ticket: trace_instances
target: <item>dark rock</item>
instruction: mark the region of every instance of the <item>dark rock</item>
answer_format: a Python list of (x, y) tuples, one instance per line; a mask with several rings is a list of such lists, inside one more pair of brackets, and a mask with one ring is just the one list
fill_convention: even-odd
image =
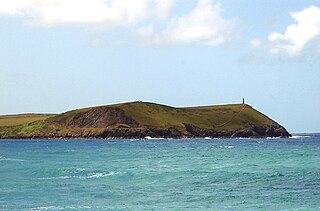
[(188, 134), (187, 136), (194, 137), (202, 137), (221, 138), (230, 138), (232, 134), (233, 133), (221, 131), (216, 131), (212, 129), (202, 129), (192, 124), (186, 123), (184, 123), (185, 128)]
[(234, 132), (231, 137), (234, 138), (238, 137), (253, 138), (275, 137), (280, 137), (284, 138), (291, 137), (291, 135), (287, 132), (285, 128), (279, 125), (279, 126), (272, 125), (270, 126), (263, 126), (259, 127), (254, 125), (252, 126), (244, 129), (240, 129)]
[(73, 119), (69, 122), (68, 122), (66, 126), (68, 127), (87, 128), (107, 128), (111, 126), (122, 127), (138, 127), (139, 125), (136, 121), (126, 116), (123, 110), (119, 108), (111, 107), (98, 107), (90, 110), (86, 112), (75, 115)]

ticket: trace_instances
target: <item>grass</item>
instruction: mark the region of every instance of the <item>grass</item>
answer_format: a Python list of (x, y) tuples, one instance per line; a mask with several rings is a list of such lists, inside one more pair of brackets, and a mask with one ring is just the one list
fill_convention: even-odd
[(172, 127), (179, 129), (183, 129), (184, 127), (183, 123), (190, 123), (204, 129), (213, 129), (227, 131), (246, 127), (251, 124), (259, 126), (277, 124), (266, 116), (247, 105), (237, 104), (232, 105), (212, 106), (181, 108), (177, 108), (151, 103), (135, 102), (133, 103), (127, 103), (118, 105), (114, 105), (124, 110), (126, 114), (134, 119), (143, 125), (165, 128)]
[[(189, 123), (204, 129), (212, 129), (218, 131), (231, 131), (248, 127), (251, 125), (261, 126), (272, 125), (279, 125), (263, 114), (254, 109), (248, 105), (237, 104), (227, 105), (177, 108), (153, 103), (139, 102), (125, 103), (105, 106), (93, 107), (96, 109), (107, 107), (115, 107), (123, 110), (126, 116), (133, 119), (143, 127), (166, 128), (175, 128), (182, 131), (185, 131), (184, 123)], [(30, 136), (40, 134), (54, 133), (58, 132), (62, 134), (77, 134), (103, 131), (103, 128), (70, 128), (65, 126), (76, 117), (85, 113), (94, 108), (85, 108), (83, 109), (74, 110), (58, 115), (41, 115), (33, 114), (0, 116), (0, 135), (5, 136)]]
[[(147, 127), (166, 128), (172, 127), (177, 129), (184, 130), (184, 123), (190, 123), (204, 129), (213, 129), (221, 131), (225, 131), (234, 130), (247, 127), (250, 125), (262, 126), (263, 125), (275, 125), (276, 123), (261, 113), (252, 108), (251, 106), (239, 104), (215, 106), (188, 107), (184, 108), (177, 108), (153, 103), (139, 102), (133, 102), (129, 103), (118, 104), (106, 106), (109, 107), (116, 107), (122, 109), (125, 113), (125, 115), (133, 119), (142, 125)], [(48, 119), (48, 123), (59, 123), (59, 125), (63, 125), (69, 122), (75, 117), (83, 114), (93, 108), (86, 108), (70, 111), (65, 113)]]
[(14, 126), (27, 124), (38, 121), (41, 121), (54, 116), (56, 115), (48, 114), (19, 114), (17, 115), (6, 115), (0, 116), (0, 127), (3, 126)]

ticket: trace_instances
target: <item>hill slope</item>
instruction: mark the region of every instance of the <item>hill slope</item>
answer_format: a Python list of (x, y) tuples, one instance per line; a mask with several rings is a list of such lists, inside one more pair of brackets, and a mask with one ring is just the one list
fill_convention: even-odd
[(55, 116), (54, 114), (19, 114), (17, 115), (0, 115), (0, 126), (14, 126), (23, 124), (27, 124), (33, 122), (47, 119), (47, 118)]
[(236, 104), (232, 105), (210, 106), (178, 108), (152, 103), (139, 102), (127, 103), (80, 109), (71, 111), (55, 116), (51, 116), (46, 119), (22, 125), (4, 127), (0, 127), (0, 137), (5, 138), (15, 137), (54, 138), (142, 138), (147, 136), (156, 137), (178, 138), (187, 137), (287, 137), (291, 135), (281, 126), (277, 123), (248, 105)]

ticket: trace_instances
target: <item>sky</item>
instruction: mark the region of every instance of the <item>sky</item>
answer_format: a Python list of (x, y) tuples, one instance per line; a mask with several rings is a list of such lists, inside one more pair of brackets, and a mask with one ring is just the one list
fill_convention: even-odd
[(240, 103), (244, 97), (246, 102), (284, 126), (292, 133), (303, 132), (320, 132), (320, 2), (316, 0), (222, 0), (218, 1), (212, 0), (0, 0), (0, 114), (35, 113), (60, 113), (71, 109), (139, 100), (159, 103), (175, 106), (189, 106)]

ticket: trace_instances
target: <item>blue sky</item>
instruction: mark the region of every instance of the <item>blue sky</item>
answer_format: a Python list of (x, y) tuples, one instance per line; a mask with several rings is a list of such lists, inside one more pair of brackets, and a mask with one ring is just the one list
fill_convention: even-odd
[(320, 3), (314, 0), (244, 0), (238, 1), (228, 0), (89, 0), (0, 0), (0, 114), (33, 112), (50, 113), (57, 113), (76, 108), (137, 100), (157, 102), (175, 106), (185, 106), (232, 103), (239, 103), (244, 96), (247, 103), (266, 114), (283, 125), (291, 132), (320, 132), (320, 94)]

